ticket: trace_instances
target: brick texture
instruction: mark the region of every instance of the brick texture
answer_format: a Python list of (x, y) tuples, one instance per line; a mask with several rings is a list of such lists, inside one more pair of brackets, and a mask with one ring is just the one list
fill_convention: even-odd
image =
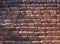
[(0, 0), (0, 44), (60, 44), (60, 0)]

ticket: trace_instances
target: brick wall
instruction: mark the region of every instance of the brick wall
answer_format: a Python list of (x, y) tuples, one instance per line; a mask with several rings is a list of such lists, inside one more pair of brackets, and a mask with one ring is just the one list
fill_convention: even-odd
[(60, 0), (0, 0), (0, 44), (60, 44)]

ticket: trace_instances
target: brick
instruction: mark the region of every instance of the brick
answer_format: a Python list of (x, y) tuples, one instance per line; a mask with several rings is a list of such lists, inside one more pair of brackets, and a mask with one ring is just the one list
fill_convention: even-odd
[(57, 19), (60, 19), (60, 16), (57, 16)]
[(33, 36), (29, 38), (31, 39), (29, 40), (34, 41), (38, 41), (39, 40), (38, 36)]
[(50, 10), (51, 15), (54, 16), (56, 15), (56, 11), (54, 10)]
[(51, 42), (44, 42), (41, 44), (51, 44)]
[(5, 23), (9, 23), (12, 22), (8, 19), (4, 20)]
[(0, 44), (3, 44), (2, 40), (1, 42), (0, 40)]
[(4, 23), (6, 24), (5, 27), (13, 27), (13, 24), (9, 23)]
[(37, 41), (33, 41), (35, 42), (32, 42), (32, 44), (39, 44), (41, 43)]
[(53, 36), (60, 36), (59, 32), (60, 33), (59, 31), (55, 31), (53, 34)]
[(10, 35), (14, 36), (18, 36), (19, 35), (18, 31), (12, 31), (11, 30)]
[(44, 15), (43, 18), (46, 19), (50, 19), (51, 18), (50, 15)]
[(51, 44), (60, 44), (60, 42), (54, 42)]
[(8, 32), (6, 31), (0, 31), (0, 36), (7, 36), (8, 34)]
[[(0, 41), (2, 41), (4, 40), (4, 37), (2, 36), (0, 36)], [(1, 43), (2, 43), (3, 42), (1, 42)]]
[(32, 11), (28, 10), (30, 11), (26, 11), (26, 15), (32, 15)]
[(19, 7), (11, 7), (10, 10), (13, 11), (19, 11)]
[(32, 14), (36, 15), (40, 15), (40, 11), (36, 11), (38, 10), (32, 12), (34, 13)]
[(15, 42), (14, 41), (10, 42), (11, 41), (7, 42), (9, 41), (5, 42), (5, 44), (15, 44)]
[(51, 19), (51, 23), (56, 23), (56, 19)]

